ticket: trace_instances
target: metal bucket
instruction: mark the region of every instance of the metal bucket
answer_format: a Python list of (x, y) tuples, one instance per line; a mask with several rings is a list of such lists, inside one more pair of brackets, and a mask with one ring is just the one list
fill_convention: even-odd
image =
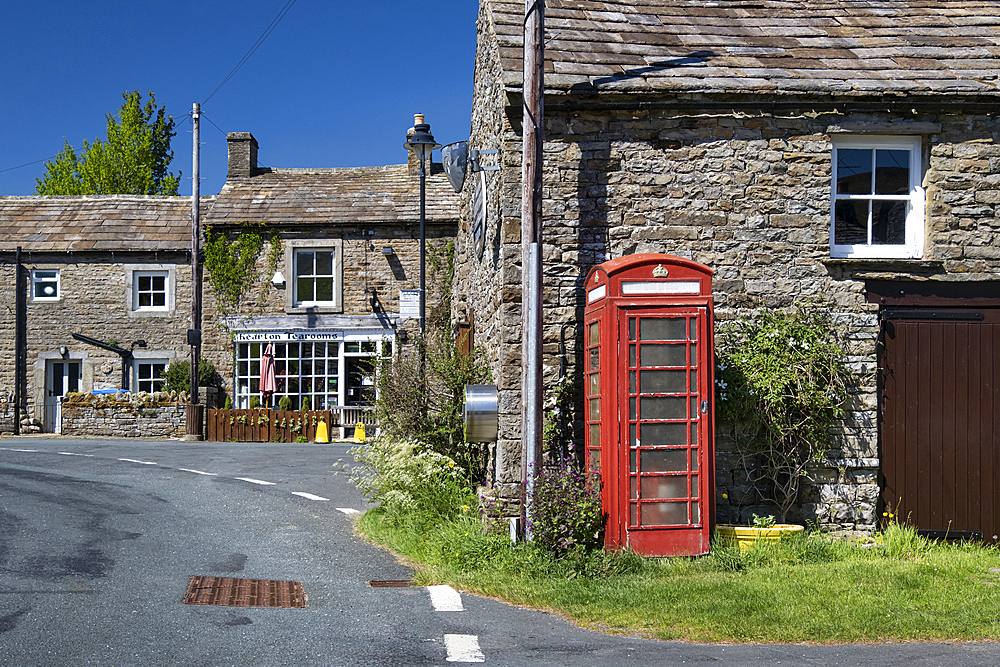
[(491, 442), (496, 441), (498, 433), (498, 391), (496, 385), (465, 385), (464, 419), (465, 427), (465, 441), (470, 442)]

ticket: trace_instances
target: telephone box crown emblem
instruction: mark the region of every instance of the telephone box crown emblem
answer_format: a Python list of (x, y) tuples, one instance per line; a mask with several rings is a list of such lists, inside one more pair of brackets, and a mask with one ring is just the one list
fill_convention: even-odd
[(654, 277), (662, 278), (668, 277), (669, 272), (662, 264), (654, 268), (652, 272)]

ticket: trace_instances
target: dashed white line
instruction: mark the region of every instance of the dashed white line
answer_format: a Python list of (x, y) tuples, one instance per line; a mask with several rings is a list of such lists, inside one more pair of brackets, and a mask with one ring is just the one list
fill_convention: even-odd
[(157, 463), (127, 458), (119, 458), (118, 461), (129, 462), (144, 465), (157, 465)]
[(22, 452), (35, 453), (39, 452), (39, 450), (31, 449), (10, 449), (7, 451), (18, 452)]
[(357, 516), (362, 514), (362, 512), (356, 509), (350, 508), (346, 508), (338, 507), (337, 510), (347, 515), (352, 516)]
[(430, 596), (431, 602), (435, 610), (441, 612), (457, 612), (464, 611), (460, 593), (451, 587), (446, 585), (435, 585), (426, 587)]
[(192, 469), (180, 468), (178, 470), (195, 474), (207, 476), (217, 476), (217, 473), (214, 473), (196, 470)]
[(90, 457), (94, 457), (94, 455), (84, 454), (69, 452), (57, 452), (57, 454), (71, 456)]
[(327, 498), (305, 492), (294, 492), (293, 490), (292, 494), (309, 500), (318, 501), (329, 501), (329, 499)]
[(481, 662), (485, 662), (485, 656), (479, 647), (478, 636), (474, 635), (444, 634), (444, 640), (447, 651), (446, 661), (451, 662), (477, 663)]
[(263, 485), (274, 485), (277, 483), (266, 481), (260, 480), (252, 478), (240, 477), (236, 477), (235, 479), (243, 481), (254, 484)]

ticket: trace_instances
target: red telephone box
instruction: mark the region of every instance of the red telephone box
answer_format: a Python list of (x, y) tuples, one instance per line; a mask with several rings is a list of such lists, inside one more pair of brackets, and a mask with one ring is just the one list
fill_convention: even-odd
[(707, 554), (714, 517), (714, 361), (711, 268), (696, 262), (665, 254), (638, 254), (607, 261), (590, 270), (586, 284), (584, 366), (587, 429), (585, 435), (588, 470), (601, 472), (603, 508), (608, 515), (605, 544), (609, 548), (629, 548), (650, 557)]

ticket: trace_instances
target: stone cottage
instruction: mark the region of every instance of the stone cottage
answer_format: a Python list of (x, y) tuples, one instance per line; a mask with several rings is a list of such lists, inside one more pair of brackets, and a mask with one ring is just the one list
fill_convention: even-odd
[[(13, 431), (16, 393), (20, 399), (20, 417), (27, 430), (55, 431), (59, 428), (62, 398), (68, 393), (123, 389), (152, 392), (162, 388), (161, 372), (173, 359), (187, 356), (186, 330), (190, 327), (190, 198), (118, 195), (66, 197), (0, 197), (0, 330), (0, 428)], [(215, 198), (204, 197), (201, 206), (209, 208)]]
[[(546, 9), (544, 125), (544, 345), (546, 385), (553, 388), (559, 374), (581, 375), (586, 273), (600, 262), (638, 253), (668, 253), (712, 267), (716, 324), (810, 301), (847, 328), (858, 350), (851, 364), (863, 379), (823, 466), (801, 498), (801, 519), (834, 531), (871, 531), (885, 506), (896, 508), (920, 529), (995, 538), (1000, 532), (1000, 427), (994, 415), (1000, 412), (1000, 118), (1000, 18), (995, 3), (934, 1), (640, 0), (609, 2), (548, 1)], [(471, 223), (459, 232), (458, 316), (476, 321), (475, 341), (486, 349), (501, 392), (501, 431), (494, 458), (498, 482), (515, 485), (520, 479), (520, 229), (523, 3), (481, 0), (470, 149), (498, 149), (499, 171), (478, 173), (463, 186), (463, 210)], [(715, 465), (718, 522), (748, 519), (737, 464), (720, 431)], [(582, 421), (576, 421), (575, 438), (583, 446)]]
[[(419, 329), (418, 317), (420, 264), (418, 163), (377, 167), (310, 169), (267, 168), (257, 165), (257, 140), (248, 132), (229, 133), (228, 179), (204, 220), (206, 235), (206, 268), (204, 293), (203, 354), (218, 367), (235, 408), (248, 407), (254, 398), (260, 401), (260, 358), (267, 345), (273, 343), (278, 387), (273, 400), (289, 397), (294, 410), (307, 398), (311, 409), (368, 405), (374, 397), (374, 359), (391, 356), (396, 346), (412, 344)], [(429, 165), (426, 187), (426, 243), (428, 250), (428, 309), (433, 305), (437, 282), (432, 265), (446, 255), (459, 227), (459, 198), (446, 179), (440, 164)], [(212, 239), (235, 241), (255, 236), (261, 245), (250, 267), (257, 279), (228, 296), (213, 287), (213, 274), (226, 270), (213, 263)]]

